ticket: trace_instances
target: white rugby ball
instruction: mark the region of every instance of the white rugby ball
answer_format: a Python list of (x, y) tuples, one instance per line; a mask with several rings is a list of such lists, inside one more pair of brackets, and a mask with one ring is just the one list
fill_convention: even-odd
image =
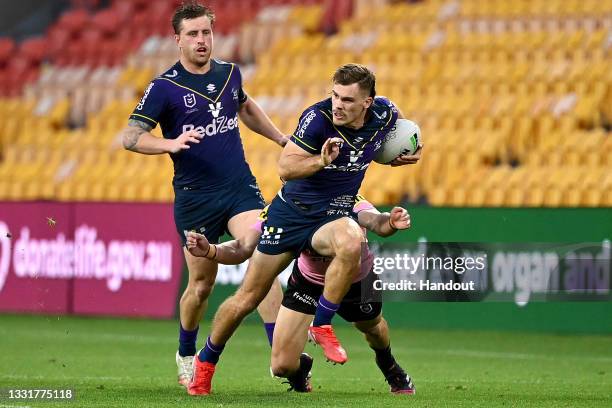
[(398, 119), (392, 130), (388, 133), (383, 141), (382, 145), (376, 156), (375, 161), (382, 164), (386, 164), (392, 161), (400, 155), (409, 155), (414, 154), (421, 143), (421, 134), (419, 126), (413, 121), (406, 119)]

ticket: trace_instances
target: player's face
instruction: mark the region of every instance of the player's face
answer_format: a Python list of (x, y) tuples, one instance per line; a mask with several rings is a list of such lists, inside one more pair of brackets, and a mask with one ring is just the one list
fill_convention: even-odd
[(181, 29), (179, 35), (174, 35), (182, 55), (186, 61), (199, 67), (206, 65), (210, 60), (213, 44), (213, 33), (210, 19), (205, 16), (192, 19), (183, 19), (181, 23)]
[(366, 111), (372, 103), (373, 98), (369, 96), (361, 89), (357, 83), (349, 85), (343, 85), (335, 83), (332, 89), (332, 105), (333, 121), (334, 125), (352, 127), (358, 128), (363, 126)]

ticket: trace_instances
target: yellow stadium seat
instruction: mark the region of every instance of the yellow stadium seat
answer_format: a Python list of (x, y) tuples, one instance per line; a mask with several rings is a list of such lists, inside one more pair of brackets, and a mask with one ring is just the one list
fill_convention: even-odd
[(106, 195), (106, 201), (117, 202), (121, 201), (121, 196), (122, 192), (121, 189), (121, 185), (115, 182), (107, 186)]
[(11, 200), (17, 201), (23, 199), (24, 193), (24, 184), (20, 182), (16, 182), (14, 181), (9, 183), (8, 190), (8, 199)]
[(467, 193), (465, 189), (459, 187), (451, 190), (448, 195), (447, 200), (448, 205), (452, 206), (459, 207), (465, 206), (467, 199)]
[(465, 205), (471, 207), (480, 207), (484, 205), (485, 199), (485, 195), (486, 193), (484, 189), (476, 187), (472, 187), (467, 190), (466, 195), (466, 200)]
[(9, 192), (10, 186), (10, 182), (4, 180), (0, 180), (0, 200), (6, 200), (10, 199)]
[(504, 204), (510, 207), (520, 207), (524, 204), (525, 196), (523, 189), (518, 187), (515, 187), (507, 190)]
[(544, 196), (543, 205), (547, 207), (557, 207), (561, 206), (563, 198), (563, 192), (558, 188), (553, 188), (546, 190)]
[(542, 207), (544, 200), (544, 189), (539, 187), (532, 187), (526, 190), (524, 204), (529, 207)]
[(25, 184), (22, 199), (32, 201), (37, 200), (42, 198), (42, 187), (40, 182), (35, 181), (31, 181)]
[(597, 207), (601, 205), (602, 199), (602, 193), (598, 190), (592, 189), (588, 189), (583, 191), (581, 205), (588, 207)]
[(499, 188), (490, 188), (486, 193), (484, 201), (484, 205), (488, 207), (499, 207), (504, 205), (505, 193), (503, 189)]
[(57, 199), (61, 201), (71, 201), (73, 198), (73, 187), (71, 183), (69, 182), (65, 182), (60, 184), (57, 188)]
[(428, 202), (432, 205), (437, 206), (441, 206), (446, 204), (447, 203), (446, 198), (446, 189), (439, 187), (435, 188), (428, 192), (427, 196)]
[(102, 180), (97, 182), (91, 183), (90, 188), (88, 192), (88, 200), (92, 201), (97, 202), (105, 201), (106, 197), (106, 185)]
[(606, 207), (611, 208), (612, 206), (612, 189), (608, 189), (602, 194), (602, 198), (600, 204), (602, 207)]

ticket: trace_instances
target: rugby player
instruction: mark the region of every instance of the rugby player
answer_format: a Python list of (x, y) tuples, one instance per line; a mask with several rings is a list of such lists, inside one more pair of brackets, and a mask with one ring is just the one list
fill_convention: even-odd
[[(319, 298), (313, 323), (309, 330), (310, 337), (321, 346), (328, 360), (340, 363), (348, 361), (346, 353), (339, 343), (331, 326), (331, 321), (360, 269), (363, 234), (359, 225), (353, 218), (351, 209), (367, 168), (380, 148), (386, 135), (401, 115), (395, 106), (385, 97), (376, 97), (374, 74), (363, 65), (348, 64), (339, 68), (334, 74), (331, 98), (318, 102), (304, 111), (297, 128), (281, 155), (279, 162), (279, 174), (286, 182), (271, 204), (260, 241), (249, 263), (245, 277), (239, 289), (219, 307), (214, 319), (210, 336), (194, 361), (194, 373), (187, 391), (193, 395), (206, 395), (210, 393), (212, 380), (217, 363), (225, 345), (242, 320), (262, 301), (279, 273), (301, 252), (308, 249), (332, 259), (326, 271), (323, 293)], [(414, 156), (400, 156), (392, 164), (399, 165), (415, 163), (420, 157), (420, 147)]]
[[(125, 149), (143, 154), (169, 154), (174, 164), (174, 220), (184, 245), (184, 231), (194, 230), (204, 234), (210, 242), (216, 243), (226, 231), (240, 241), (248, 232), (248, 226), (254, 222), (264, 206), (264, 201), (256, 181), (246, 161), (238, 127), (238, 116), (252, 130), (282, 146), (287, 143), (287, 139), (273, 124), (257, 103), (244, 92), (240, 69), (234, 64), (212, 59), (215, 14), (211, 9), (194, 2), (188, 2), (177, 8), (171, 20), (180, 56), (178, 62), (151, 82), (129, 119), (128, 125), (121, 134)], [(217, 272), (217, 263), (190, 255), (188, 251), (184, 250), (189, 276), (188, 284), (180, 300), (179, 347), (175, 357), (178, 368), (178, 382), (186, 387), (191, 377), (199, 324), (207, 306), (207, 300), (213, 288)], [(283, 291), (278, 283), (274, 283), (270, 295), (258, 308), (270, 338)], [(164, 138), (154, 137), (150, 132), (159, 122)]]
[[(309, 392), (313, 389), (310, 384), (310, 370), (314, 361), (309, 355), (303, 353), (308, 331), (317, 307), (317, 300), (322, 293), (326, 270), (331, 260), (327, 257), (321, 257), (311, 251), (303, 251), (294, 265), (277, 319), (272, 346), (271, 372), (274, 376), (287, 378), (291, 390), (298, 392)], [(375, 361), (390, 386), (390, 392), (398, 394), (415, 394), (415, 388), (411, 379), (398, 364), (391, 353), (389, 331), (386, 320), (382, 316), (382, 304), (370, 298), (374, 278), (373, 269), (373, 256), (366, 244), (359, 276), (355, 277), (350, 289), (342, 301), (338, 313), (342, 318), (351, 323), (365, 335), (366, 340), (375, 353)], [(366, 228), (383, 237), (390, 236), (398, 230), (410, 228), (410, 217), (405, 209), (395, 206), (390, 213), (381, 213), (359, 194), (353, 210), (364, 233)], [(195, 256), (205, 256), (231, 264), (240, 263), (249, 257), (254, 247), (240, 248), (240, 242), (231, 241), (218, 246), (208, 243), (204, 235), (189, 231), (186, 244), (188, 250)], [(253, 226), (254, 234), (259, 235), (266, 217), (266, 210), (264, 210), (258, 223)]]

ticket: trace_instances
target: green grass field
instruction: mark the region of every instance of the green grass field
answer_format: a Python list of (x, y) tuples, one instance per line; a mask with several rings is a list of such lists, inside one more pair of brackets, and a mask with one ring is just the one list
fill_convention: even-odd
[[(193, 398), (176, 384), (174, 358), (176, 347), (176, 321), (164, 321), (0, 315), (0, 388), (73, 388), (77, 399), (67, 402), (0, 400), (0, 407), (28, 406), (33, 407), (72, 406), (119, 407), (193, 407), (197, 406), (234, 407), (270, 406), (287, 407), (307, 405), (321, 407), (348, 406), (475, 407), (518, 406), (578, 407), (612, 406), (612, 336), (592, 336), (544, 335), (504, 332), (432, 331), (392, 330), (392, 346), (397, 359), (413, 377), (417, 388), (416, 396), (391, 395), (373, 360), (373, 355), (357, 331), (347, 326), (339, 327), (337, 332), (349, 354), (349, 362), (343, 366), (333, 366), (325, 362), (320, 349), (307, 345), (307, 351), (316, 358), (313, 370), (313, 393), (305, 395), (285, 392), (287, 387), (269, 376), (269, 349), (263, 327), (251, 324), (242, 326), (228, 345), (217, 370), (213, 384), (214, 396)], [(207, 333), (209, 327), (202, 327), (201, 338)]]

